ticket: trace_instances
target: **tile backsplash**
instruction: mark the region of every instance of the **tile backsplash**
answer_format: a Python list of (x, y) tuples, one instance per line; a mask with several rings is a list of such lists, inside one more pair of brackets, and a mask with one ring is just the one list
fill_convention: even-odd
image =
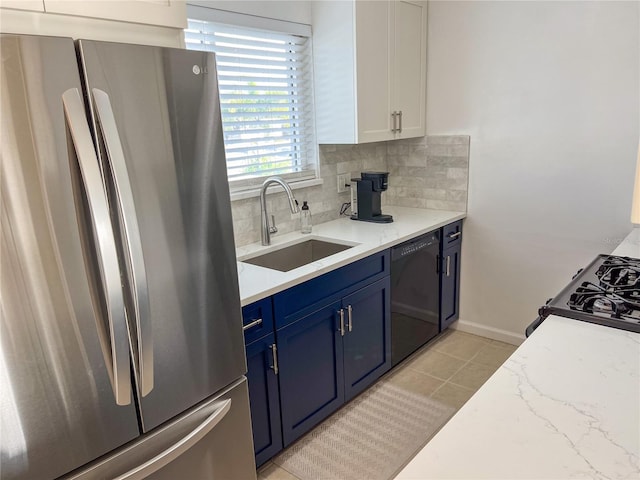
[(384, 201), (387, 205), (393, 205), (455, 211), (467, 211), (467, 202), (470, 136), (428, 136), (419, 138), (389, 142), (387, 148), (387, 165), (389, 174), (389, 186)]
[[(362, 171), (389, 171), (389, 189), (383, 195), (383, 205), (411, 206), (444, 210), (466, 211), (469, 151), (469, 136), (428, 136), (419, 138), (355, 145), (320, 145), (320, 175), (324, 184), (293, 190), (300, 204), (306, 199), (310, 207), (314, 225), (337, 219), (342, 204), (350, 201), (350, 193), (337, 194), (337, 174), (348, 173), (355, 177)], [(236, 247), (260, 241), (260, 200), (256, 197), (231, 202)], [(286, 196), (280, 186), (269, 187), (276, 192), (267, 196), (269, 214), (274, 215), (279, 233), (287, 233), (300, 228), (299, 215), (291, 215)]]

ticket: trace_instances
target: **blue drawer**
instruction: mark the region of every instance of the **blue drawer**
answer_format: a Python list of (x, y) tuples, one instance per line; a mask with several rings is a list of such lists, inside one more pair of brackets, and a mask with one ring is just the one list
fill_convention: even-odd
[(267, 297), (242, 308), (243, 324), (245, 345), (248, 345), (252, 342), (261, 338), (266, 335), (273, 333), (274, 329), (272, 297)]
[(329, 302), (336, 300), (389, 274), (390, 255), (389, 250), (385, 250), (301, 284), (274, 295), (274, 312), (276, 320), (275, 328), (279, 329), (293, 322), (297, 319), (296, 313), (309, 308), (321, 300)]
[(461, 243), (462, 235), (462, 220), (460, 220), (445, 226), (442, 229), (441, 248), (444, 249), (457, 245)]

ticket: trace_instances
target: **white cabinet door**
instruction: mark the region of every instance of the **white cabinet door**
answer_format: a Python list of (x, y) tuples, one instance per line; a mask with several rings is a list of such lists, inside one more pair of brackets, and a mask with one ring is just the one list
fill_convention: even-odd
[(427, 55), (426, 50), (427, 28), (427, 7), (426, 2), (414, 2), (397, 0), (393, 2), (395, 6), (394, 11), (394, 39), (392, 77), (392, 101), (393, 109), (401, 112), (398, 125), (399, 130), (396, 134), (396, 138), (420, 137), (426, 135), (426, 69)]
[(45, 10), (50, 13), (96, 18), (178, 28), (186, 28), (187, 24), (186, 13), (186, 2), (177, 0), (132, 0), (117, 2), (106, 0), (86, 0), (80, 1), (58, 0), (44, 0)]
[[(427, 2), (415, 0), (359, 0), (348, 2), (330, 1), (312, 2), (314, 41), (314, 63), (317, 135), (319, 143), (364, 143), (425, 136), (427, 8)], [(401, 112), (402, 131), (398, 132), (400, 125), (400, 115), (393, 119), (393, 112)]]
[(391, 69), (392, 45), (391, 19), (393, 3), (383, 1), (357, 1), (355, 9), (356, 29), (355, 35), (356, 41), (356, 66), (357, 88), (356, 94), (357, 108), (357, 139), (358, 143), (381, 141), (393, 139), (391, 116), (392, 106), (391, 89), (392, 73)]
[(0, 8), (8, 8), (44, 12), (44, 4), (43, 0), (0, 0)]

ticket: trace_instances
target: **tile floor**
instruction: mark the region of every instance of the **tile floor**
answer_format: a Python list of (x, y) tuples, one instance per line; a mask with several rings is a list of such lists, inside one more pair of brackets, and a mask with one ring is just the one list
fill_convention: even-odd
[[(515, 350), (516, 346), (462, 332), (449, 330), (443, 334), (439, 338), (420, 349), (378, 381), (388, 382), (422, 395), (428, 396), (450, 406), (459, 409)], [(258, 470), (258, 480), (299, 480), (297, 477), (269, 461)]]

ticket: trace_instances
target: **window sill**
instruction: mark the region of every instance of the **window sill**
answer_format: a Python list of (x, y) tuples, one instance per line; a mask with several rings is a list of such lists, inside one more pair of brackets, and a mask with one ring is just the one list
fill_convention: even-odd
[[(261, 189), (260, 187), (230, 193), (231, 201), (235, 201), (240, 200), (259, 197)], [(317, 178), (315, 179), (311, 179), (294, 182), (290, 182), (289, 185), (292, 190), (295, 190), (324, 184), (322, 178)], [(270, 188), (267, 190), (267, 194), (282, 192), (282, 187), (278, 188)]]

